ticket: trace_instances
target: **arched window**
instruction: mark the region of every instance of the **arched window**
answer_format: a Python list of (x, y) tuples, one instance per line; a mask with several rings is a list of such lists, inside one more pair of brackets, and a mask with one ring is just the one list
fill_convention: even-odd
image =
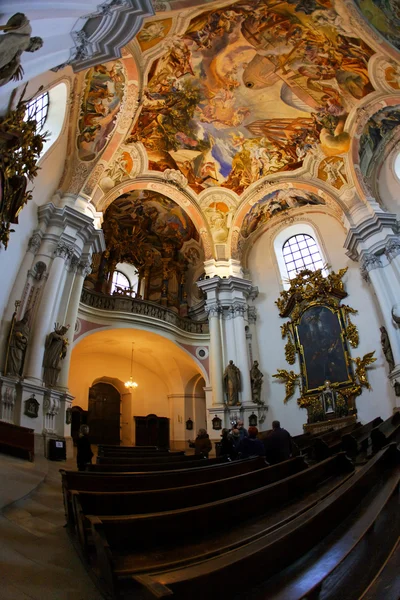
[(400, 152), (399, 152), (396, 157), (394, 161), (394, 170), (395, 174), (400, 181)]
[(27, 103), (26, 108), (25, 120), (32, 119), (36, 120), (36, 132), (38, 133), (42, 132), (47, 119), (49, 107), (49, 96), (48, 92), (44, 92), (38, 96)]
[(318, 269), (323, 268), (324, 264), (322, 258), (318, 245), (314, 238), (310, 235), (306, 234), (296, 234), (287, 239), (282, 248), (282, 252), (288, 276), (289, 279), (293, 278), (298, 272), (304, 269), (309, 269), (314, 271)]
[(126, 275), (119, 271), (115, 270), (113, 276), (112, 282), (111, 293), (118, 292), (118, 288), (120, 290), (128, 290), (132, 287), (130, 281)]

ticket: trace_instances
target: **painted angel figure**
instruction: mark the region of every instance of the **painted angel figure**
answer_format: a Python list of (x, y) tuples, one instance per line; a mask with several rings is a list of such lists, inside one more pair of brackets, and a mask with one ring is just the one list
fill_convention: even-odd
[(8, 21), (6, 25), (0, 27), (0, 31), (5, 32), (0, 37), (0, 87), (12, 80), (17, 81), (23, 79), (23, 69), (21, 65), (21, 56), (24, 51), (29, 52), (34, 52), (40, 49), (43, 45), (43, 40), (39, 37), (31, 37), (32, 30), (29, 19), (22, 13), (15, 13)]

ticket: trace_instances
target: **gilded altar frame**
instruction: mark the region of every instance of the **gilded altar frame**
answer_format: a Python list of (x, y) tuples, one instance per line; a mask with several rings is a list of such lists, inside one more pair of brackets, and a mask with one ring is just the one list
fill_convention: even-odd
[(294, 394), (298, 385), (301, 393), (297, 401), (299, 406), (308, 409), (308, 423), (324, 420), (326, 416), (321, 399), (326, 380), (330, 382), (336, 396), (336, 411), (335, 416), (340, 417), (356, 413), (355, 399), (361, 392), (363, 387), (370, 388), (366, 372), (366, 368), (376, 360), (373, 356), (374, 352), (369, 353), (362, 358), (352, 358), (348, 347), (357, 348), (359, 341), (359, 334), (350, 317), (358, 312), (349, 306), (341, 303), (347, 295), (342, 280), (347, 268), (336, 273), (332, 271), (326, 275), (326, 270), (311, 271), (306, 269), (298, 273), (291, 281), (289, 290), (284, 290), (276, 302), (282, 318), (290, 318), (281, 327), (282, 338), (286, 339), (285, 356), (288, 363), (294, 366), (297, 356), (301, 373), (280, 369), (274, 376), (286, 385), (285, 404)]

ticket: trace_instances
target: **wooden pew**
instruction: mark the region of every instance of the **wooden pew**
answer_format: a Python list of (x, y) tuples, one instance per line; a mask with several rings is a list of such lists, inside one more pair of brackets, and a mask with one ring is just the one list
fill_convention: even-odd
[(108, 446), (98, 445), (98, 456), (113, 456), (117, 457), (132, 456), (153, 457), (164, 456), (178, 456), (186, 454), (184, 451), (170, 451), (166, 449), (143, 449), (140, 447), (118, 446)]
[(227, 457), (220, 457), (218, 458), (206, 459), (186, 461), (158, 463), (153, 462), (147, 463), (129, 462), (128, 464), (122, 463), (123, 464), (108, 463), (92, 465), (88, 467), (90, 471), (107, 473), (130, 472), (144, 472), (151, 471), (174, 470), (195, 468), (199, 466), (210, 466), (214, 464), (227, 463)]
[(365, 592), (365, 593), (359, 600), (398, 600), (400, 597), (400, 579), (399, 575), (400, 571), (400, 536), (396, 542), (390, 554), (385, 562), (383, 567), (375, 579)]
[[(140, 585), (139, 592), (146, 591), (148, 598), (174, 597), (178, 600), (189, 598), (199, 600), (206, 596), (212, 599), (229, 597), (240, 590), (241, 580), (237, 573), (246, 573), (241, 583), (247, 586), (249, 581), (254, 585), (258, 582), (266, 581), (253, 597), (285, 600), (316, 599), (325, 581), (351, 554), (359, 541), (364, 540), (398, 489), (400, 480), (399, 453), (393, 444), (384, 449), (367, 464), (324, 499), (308, 510), (273, 531), (262, 532), (246, 544), (201, 562), (176, 568), (161, 569), (157, 572), (133, 575), (133, 579)], [(103, 543), (103, 567), (108, 568), (105, 574), (109, 588), (115, 587), (118, 581), (118, 565), (108, 562), (113, 555), (113, 548), (108, 539), (108, 533), (98, 521), (93, 523), (93, 529), (98, 528), (99, 536), (96, 540), (98, 547)], [(315, 554), (308, 570), (304, 566), (309, 552), (323, 542), (328, 537), (332, 552), (327, 555)], [(356, 524), (351, 517), (346, 522), (347, 530), (341, 531), (339, 526), (345, 521), (351, 512), (357, 510)], [(339, 531), (333, 531), (337, 526), (342, 536), (340, 545), (334, 546)], [(380, 485), (383, 470), (387, 471), (386, 481)], [(303, 568), (302, 575), (292, 564), (299, 560), (298, 569)], [(364, 499), (370, 492), (369, 503)], [(350, 576), (354, 575), (345, 563)], [(343, 597), (334, 594), (328, 598)], [(266, 580), (275, 575), (278, 579)], [(365, 572), (366, 564), (364, 560), (362, 566)], [(290, 570), (281, 571), (290, 565)]]
[(186, 486), (213, 481), (220, 479), (237, 476), (242, 474), (264, 468), (266, 465), (265, 458), (257, 457), (233, 462), (215, 463), (199, 466), (197, 462), (196, 468), (168, 471), (139, 472), (104, 473), (71, 471), (61, 469), (63, 497), (66, 516), (69, 523), (73, 522), (71, 502), (71, 490), (102, 492), (112, 490), (116, 492), (123, 491), (157, 490), (161, 489)]
[(87, 527), (85, 515), (128, 515), (169, 511), (201, 504), (206, 504), (210, 499), (214, 501), (238, 495), (275, 482), (308, 468), (302, 457), (297, 457), (273, 466), (266, 466), (262, 469), (213, 481), (175, 488), (164, 488), (156, 490), (116, 492), (112, 491), (100, 492), (71, 490), (71, 496), (74, 518), (74, 523), (78, 525), (79, 538), (82, 546), (86, 546), (86, 531)]
[[(87, 516), (96, 550), (96, 558), (109, 583), (119, 576), (128, 577), (136, 572), (147, 551), (163, 542), (176, 547), (180, 544), (182, 548), (180, 562), (185, 562), (190, 554), (195, 554), (190, 558), (195, 562), (202, 559), (206, 551), (193, 541), (198, 541), (204, 536), (212, 533), (219, 544), (224, 545), (222, 530), (228, 529), (234, 523), (241, 523), (238, 534), (241, 539), (246, 532), (244, 523), (246, 519), (254, 520), (270, 511), (279, 509), (284, 503), (290, 502), (324, 482), (327, 478), (352, 473), (353, 466), (343, 452), (312, 467), (279, 481), (237, 496), (189, 508), (150, 514), (127, 516)], [(233, 540), (230, 545), (229, 550), (237, 546), (238, 540)], [(223, 549), (213, 550), (218, 555)], [(189, 547), (190, 543), (194, 544), (194, 549)], [(151, 567), (147, 563), (145, 571)], [(157, 555), (162, 550), (157, 549)]]
[(389, 443), (393, 441), (400, 441), (400, 412), (396, 412), (396, 413), (371, 431), (371, 439), (373, 451), (375, 452), (379, 450)]
[(142, 456), (131, 455), (129, 456), (97, 456), (97, 465), (106, 464), (122, 465), (135, 463), (136, 464), (159, 464), (177, 462), (189, 462), (205, 460), (204, 457), (200, 455), (190, 455), (178, 454), (180, 455)]
[(322, 435), (315, 437), (313, 445), (313, 453), (317, 461), (325, 459), (335, 453), (340, 451), (341, 447), (341, 442), (342, 436), (352, 432), (361, 427), (361, 423), (354, 423), (345, 427), (325, 433)]
[(350, 456), (353, 458), (360, 452), (367, 452), (370, 436), (372, 429), (379, 426), (383, 421), (379, 416), (368, 423), (355, 429), (351, 432), (343, 435), (341, 441), (341, 449), (345, 451)]
[(2, 421), (0, 421), (0, 451), (21, 458), (25, 458), (32, 462), (34, 459), (34, 430), (29, 428), (19, 426)]

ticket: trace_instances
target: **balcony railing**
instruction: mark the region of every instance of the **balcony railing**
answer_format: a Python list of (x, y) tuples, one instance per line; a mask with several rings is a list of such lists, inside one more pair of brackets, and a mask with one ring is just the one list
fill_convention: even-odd
[(132, 314), (144, 316), (159, 319), (176, 327), (186, 332), (196, 334), (209, 334), (209, 329), (208, 322), (196, 322), (189, 319), (183, 318), (170, 309), (149, 301), (140, 300), (128, 296), (114, 295), (113, 296), (99, 293), (83, 288), (81, 296), (81, 304), (98, 309), (116, 312), (128, 312)]

